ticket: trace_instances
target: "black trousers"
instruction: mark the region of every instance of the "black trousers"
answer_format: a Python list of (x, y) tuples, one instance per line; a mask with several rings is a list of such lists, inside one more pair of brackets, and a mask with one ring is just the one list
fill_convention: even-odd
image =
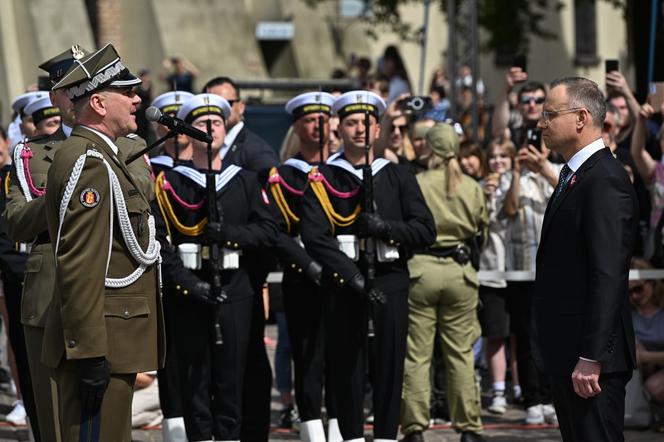
[(374, 438), (396, 439), (399, 422), (408, 322), (407, 279), (387, 277), (381, 280), (379, 286), (386, 295), (386, 303), (373, 306), (375, 337), (367, 339), (367, 330), (369, 307), (365, 298), (349, 290), (337, 290), (329, 296), (326, 305), (326, 321), (330, 326), (331, 363), (338, 419), (342, 437), (346, 440), (364, 437), (363, 426), (364, 421), (363, 402), (368, 360), (368, 373), (373, 392), (374, 416)]
[(221, 308), (220, 322), (223, 336), (223, 345), (215, 345), (214, 326), (215, 307), (192, 300), (183, 301), (179, 307), (175, 330), (175, 340), (181, 388), (181, 399), (187, 437), (190, 442), (215, 439), (220, 440), (240, 440), (240, 429), (242, 417), (242, 397), (250, 333), (250, 328), (253, 300), (255, 296), (245, 298), (224, 303)]
[(299, 415), (302, 422), (320, 419), (323, 400), (323, 391), (325, 388), (325, 401), (328, 417), (337, 417), (333, 399), (332, 376), (329, 369), (329, 347), (326, 342), (326, 329), (323, 313), (323, 290), (304, 276), (299, 274), (285, 273), (282, 285), (284, 296), (284, 310), (286, 315), (289, 338), (294, 367), (294, 382), (295, 396)]
[(264, 342), (265, 314), (262, 295), (260, 290), (256, 290), (257, 295), (252, 298), (252, 302), (249, 326), (249, 339), (246, 357), (246, 371), (244, 376), (241, 436), (242, 441), (267, 442), (269, 437), (270, 425), (272, 373)]
[(577, 442), (598, 441), (613, 442), (624, 441), (623, 429), (625, 401), (625, 387), (631, 376), (631, 372), (621, 372), (600, 375), (599, 383), (602, 392), (593, 398), (583, 399), (574, 392), (571, 376), (552, 378), (553, 397), (562, 437), (565, 442)]
[(33, 433), (37, 442), (41, 440), (31, 377), (29, 367), (23, 327), (21, 323), (21, 310), (22, 284), (17, 284), (3, 279), (3, 286), (7, 311), (9, 319), (7, 326), (8, 332), (8, 338), (13, 351), (18, 372), (18, 379), (26, 412), (29, 418)]
[(183, 302), (188, 302), (190, 301), (180, 299), (180, 296), (173, 293), (165, 293), (162, 300), (164, 315), (166, 338), (166, 357), (165, 366), (157, 372), (158, 378), (159, 396), (161, 409), (165, 419), (180, 417), (182, 416), (182, 407), (180, 391), (180, 384), (177, 353), (175, 341), (176, 335), (176, 321), (178, 321), (179, 307)]
[(516, 337), (516, 348), (519, 379), (522, 389), (525, 407), (541, 404), (552, 403), (550, 379), (537, 368), (533, 356), (531, 344), (532, 328), (531, 319), (532, 315), (534, 290), (534, 282), (510, 282), (507, 287), (511, 313), (510, 317), (513, 322), (511, 325)]

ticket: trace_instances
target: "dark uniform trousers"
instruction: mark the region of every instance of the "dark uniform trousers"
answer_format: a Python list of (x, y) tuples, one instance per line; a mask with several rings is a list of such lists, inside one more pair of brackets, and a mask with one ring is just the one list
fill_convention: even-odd
[(287, 325), (292, 356), (294, 364), (294, 387), (299, 416), (302, 422), (320, 419), (323, 400), (323, 388), (325, 387), (325, 402), (328, 418), (337, 416), (333, 398), (332, 374), (330, 369), (327, 326), (323, 313), (323, 304), (326, 300), (325, 291), (299, 272), (285, 271), (282, 286), (284, 297), (284, 308), (287, 320)]
[[(327, 322), (330, 326), (331, 366), (333, 374), (334, 389), (340, 429), (344, 439), (362, 438), (364, 433), (364, 418), (363, 401), (366, 384), (366, 374), (368, 370), (373, 392), (374, 416), (374, 438), (392, 439), (398, 428), (408, 325), (408, 279), (406, 275), (388, 275), (375, 281), (376, 287), (382, 290), (386, 298), (386, 304), (368, 306), (366, 299), (349, 289), (340, 289), (327, 298)], [(373, 310), (375, 337), (368, 338), (368, 323), (369, 307)]]
[(183, 416), (182, 407), (182, 402), (180, 390), (180, 381), (177, 352), (176, 339), (177, 333), (175, 328), (183, 303), (174, 292), (172, 288), (168, 289), (164, 286), (164, 294), (162, 299), (165, 321), (166, 343), (166, 356), (165, 367), (157, 371), (160, 406), (165, 419), (174, 418)]
[(223, 338), (223, 345), (215, 345), (214, 326), (214, 307), (195, 301), (183, 302), (179, 305), (178, 318), (175, 324), (175, 332), (177, 359), (181, 382), (181, 391), (183, 414), (188, 439), (192, 442), (211, 439), (212, 434), (219, 440), (237, 440), (240, 434), (243, 382), (245, 374), (249, 339), (249, 327), (251, 323), (252, 301), (257, 296), (247, 296), (224, 303), (220, 310), (220, 321)]
[[(68, 404), (68, 407), (60, 407), (60, 418), (63, 441), (128, 442), (132, 441), (131, 432), (131, 405), (136, 374), (110, 374), (110, 381), (104, 396), (98, 423), (82, 418), (79, 397), (79, 378), (76, 373), (73, 361), (64, 361), (58, 368), (54, 369), (54, 376), (57, 386), (58, 400), (63, 404)], [(99, 435), (98, 439), (93, 436), (97, 431)], [(105, 404), (114, 404), (112, 407)]]

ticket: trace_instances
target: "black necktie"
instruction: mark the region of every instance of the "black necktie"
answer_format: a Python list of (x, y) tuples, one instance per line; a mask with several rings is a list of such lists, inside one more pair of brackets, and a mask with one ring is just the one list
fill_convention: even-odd
[(555, 190), (552, 199), (554, 200), (561, 194), (566, 184), (569, 177), (572, 173), (572, 170), (565, 164), (560, 172), (558, 185)]

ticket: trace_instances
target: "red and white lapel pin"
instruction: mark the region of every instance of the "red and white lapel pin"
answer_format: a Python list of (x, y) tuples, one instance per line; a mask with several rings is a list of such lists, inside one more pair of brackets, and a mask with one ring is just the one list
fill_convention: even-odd
[(567, 187), (570, 188), (575, 184), (576, 180), (576, 174), (574, 174), (571, 178), (569, 184), (568, 183)]

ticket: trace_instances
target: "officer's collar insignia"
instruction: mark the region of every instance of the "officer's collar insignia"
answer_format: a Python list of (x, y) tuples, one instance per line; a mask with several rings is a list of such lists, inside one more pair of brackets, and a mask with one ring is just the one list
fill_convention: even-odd
[(98, 191), (94, 188), (85, 188), (81, 193), (79, 199), (82, 205), (87, 208), (94, 208), (99, 204), (100, 200), (100, 195)]
[(72, 57), (76, 60), (78, 60), (84, 57), (86, 53), (84, 53), (79, 45), (73, 45), (71, 48)]

